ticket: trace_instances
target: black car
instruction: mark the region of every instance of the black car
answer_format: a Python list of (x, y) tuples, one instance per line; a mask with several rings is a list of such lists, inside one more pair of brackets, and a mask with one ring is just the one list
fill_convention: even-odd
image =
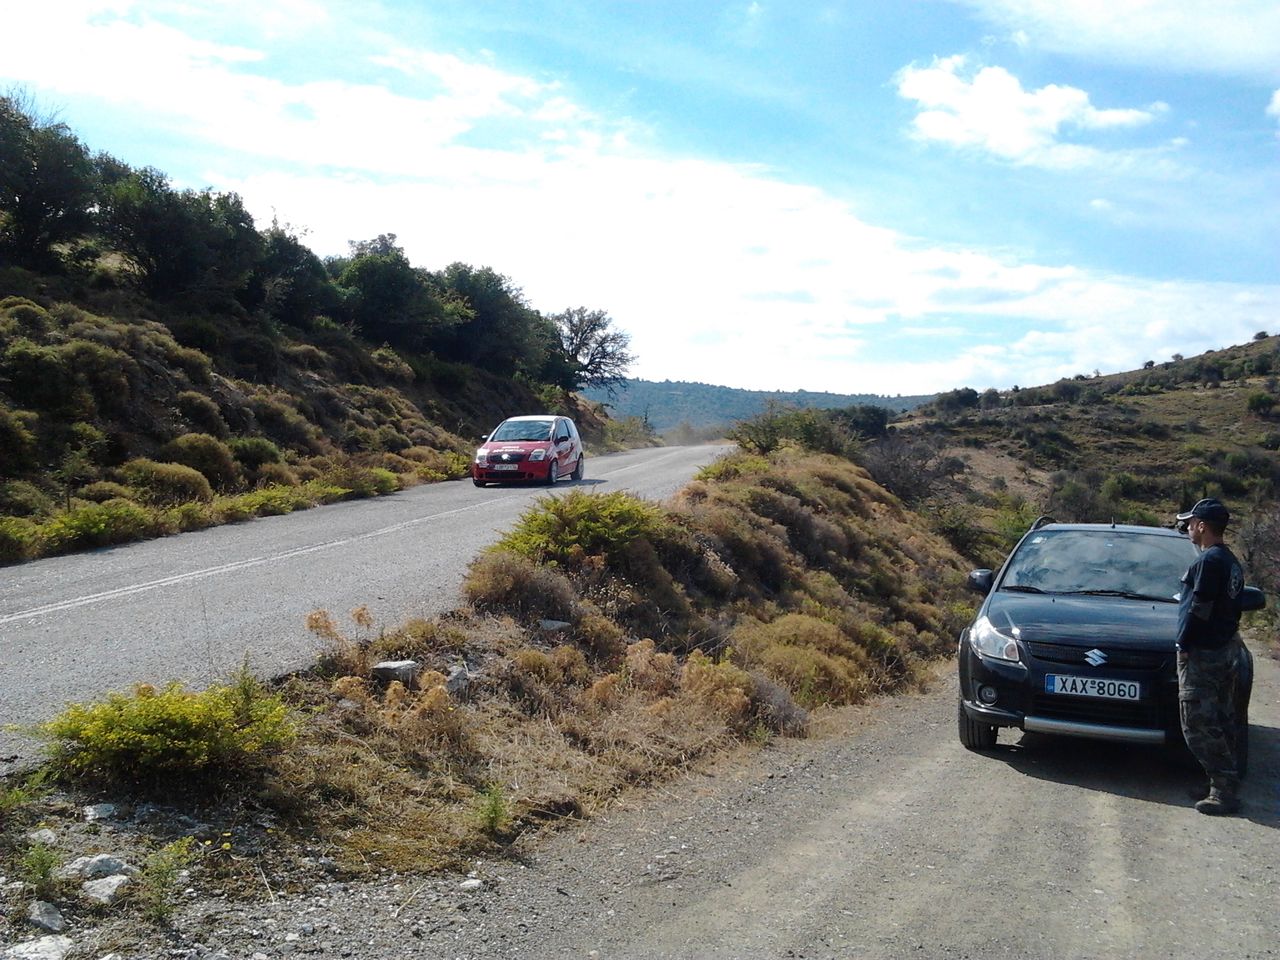
[[(1197, 554), (1188, 537), (1166, 528), (1104, 524), (1063, 524), (1042, 517), (1021, 539), (999, 571), (976, 570), (969, 574), (969, 586), (986, 596), (973, 622), (962, 632), (959, 645), (959, 738), (964, 746), (975, 751), (994, 747), (999, 727), (1015, 727), (1025, 731), (1151, 744), (1182, 744), (1178, 705), (1175, 646), (1181, 578)], [(1253, 659), (1243, 644), (1236, 703), (1238, 765), (1242, 776), (1247, 765), (1248, 709), (1253, 677)], [(1265, 603), (1261, 590), (1245, 587), (1244, 610), (1260, 609)]]

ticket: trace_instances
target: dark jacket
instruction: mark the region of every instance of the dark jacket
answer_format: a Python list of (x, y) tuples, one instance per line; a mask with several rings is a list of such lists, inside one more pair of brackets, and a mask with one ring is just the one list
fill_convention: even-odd
[(1242, 611), (1243, 569), (1233, 553), (1224, 544), (1217, 544), (1202, 551), (1183, 577), (1179, 611), (1178, 648), (1183, 650), (1206, 649), (1219, 649), (1227, 644), (1237, 632)]

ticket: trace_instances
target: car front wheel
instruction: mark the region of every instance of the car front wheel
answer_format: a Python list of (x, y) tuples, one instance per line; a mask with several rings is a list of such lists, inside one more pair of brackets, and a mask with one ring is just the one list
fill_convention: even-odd
[(965, 748), (976, 751), (988, 750), (996, 746), (998, 735), (998, 729), (995, 725), (983, 723), (970, 718), (965, 710), (962, 700), (958, 704), (958, 725), (959, 739)]
[(546, 485), (551, 486), (555, 484), (559, 478), (559, 472), (558, 461), (552, 459), (548, 467), (548, 472), (546, 480)]

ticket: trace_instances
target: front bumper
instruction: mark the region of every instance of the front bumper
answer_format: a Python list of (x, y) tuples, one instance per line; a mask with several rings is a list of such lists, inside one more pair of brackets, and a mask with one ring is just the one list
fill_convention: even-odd
[(526, 482), (545, 481), (548, 476), (550, 460), (545, 461), (523, 461), (517, 464), (515, 470), (495, 470), (492, 464), (484, 466), (472, 463), (472, 476), (475, 480), (487, 482)]
[[(1176, 678), (1167, 671), (1117, 671), (1107, 676), (1139, 682), (1143, 689), (1141, 701), (1118, 701), (1044, 693), (1046, 673), (1078, 673), (1077, 668), (1031, 660), (1016, 663), (984, 658), (975, 653), (966, 641), (961, 643), (959, 664), (961, 699), (966, 714), (974, 721), (1001, 727), (1015, 727), (1029, 732), (1144, 744), (1164, 744), (1180, 740)], [(985, 686), (995, 693), (994, 703), (978, 698), (978, 691)]]

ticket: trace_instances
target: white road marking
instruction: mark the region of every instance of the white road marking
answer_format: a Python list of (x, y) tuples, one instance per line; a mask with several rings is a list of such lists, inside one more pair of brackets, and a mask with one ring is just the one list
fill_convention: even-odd
[[(493, 498), (451, 510), (409, 520), (356, 536), (328, 541), (279, 553), (241, 560), (66, 600), (0, 616), (0, 625), (134, 595), (140, 593), (275, 562), (386, 535), (426, 522), (474, 510), (492, 506)], [(615, 476), (643, 466), (651, 466), (679, 454), (682, 450), (676, 449), (662, 456), (606, 472), (603, 476)], [(513, 491), (502, 499), (520, 495), (523, 491)]]
[(491, 499), (475, 504), (402, 522), (359, 535), (325, 542), (265, 556), (255, 557), (206, 568), (53, 603), (0, 617), (0, 625), (124, 597), (160, 588), (254, 567), (374, 538), (405, 529), (426, 522), (492, 505)]

